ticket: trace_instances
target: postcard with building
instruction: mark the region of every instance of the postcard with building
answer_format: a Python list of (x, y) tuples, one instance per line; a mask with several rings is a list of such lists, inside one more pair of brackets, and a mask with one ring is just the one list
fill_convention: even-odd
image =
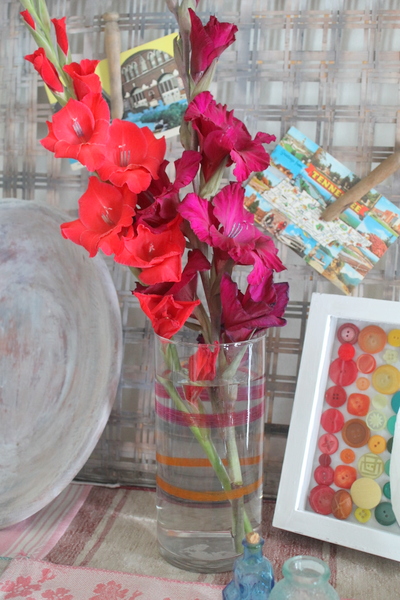
[[(122, 82), (122, 91), (124, 108), (123, 119), (131, 121), (141, 127), (147, 126), (157, 135), (168, 137), (178, 134), (182, 116), (187, 107), (187, 101), (182, 80), (179, 75), (173, 54), (173, 44), (177, 34), (171, 34), (121, 53), (120, 58)], [(102, 84), (104, 97), (110, 100), (110, 86), (107, 60), (102, 60), (95, 71), (99, 74)]]
[(354, 203), (337, 218), (330, 222), (324, 222), (319, 218), (326, 207), (360, 180), (351, 171), (294, 127), (292, 127), (272, 152), (270, 166), (266, 171), (255, 174), (246, 186), (245, 207), (255, 215), (255, 222), (263, 229), (291, 248), (319, 273), (328, 279), (345, 293), (349, 295), (374, 266), (400, 234), (400, 209), (375, 190), (370, 191), (358, 201)]

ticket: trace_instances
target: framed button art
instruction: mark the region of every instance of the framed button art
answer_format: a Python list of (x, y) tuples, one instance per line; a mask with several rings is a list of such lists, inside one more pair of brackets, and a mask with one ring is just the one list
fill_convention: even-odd
[(314, 294), (311, 301), (308, 322), (273, 524), (280, 528), (400, 561), (400, 446), (397, 417), (400, 406), (400, 306), (397, 302), (322, 294)]

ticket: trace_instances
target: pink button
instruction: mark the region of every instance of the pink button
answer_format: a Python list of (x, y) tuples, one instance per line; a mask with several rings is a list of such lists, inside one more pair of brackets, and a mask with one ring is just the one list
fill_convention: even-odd
[(356, 380), (358, 373), (357, 364), (352, 360), (343, 360), (339, 358), (334, 360), (331, 364), (329, 368), (329, 375), (331, 379), (336, 385), (343, 386), (347, 386), (352, 384)]
[(343, 427), (345, 420), (343, 414), (338, 410), (334, 408), (330, 408), (323, 413), (321, 417), (321, 424), (324, 430), (331, 434), (339, 432)]
[(357, 341), (359, 333), (358, 327), (352, 323), (346, 323), (339, 327), (337, 333), (337, 337), (340, 343), (344, 343), (355, 344)]
[(325, 433), (319, 438), (318, 443), (318, 447), (321, 452), (325, 454), (332, 455), (338, 450), (339, 442), (336, 436), (330, 433)]

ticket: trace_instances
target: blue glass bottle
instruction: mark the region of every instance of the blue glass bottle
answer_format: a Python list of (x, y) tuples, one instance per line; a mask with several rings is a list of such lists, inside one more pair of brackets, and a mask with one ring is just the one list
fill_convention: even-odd
[(282, 572), (284, 578), (277, 583), (270, 596), (270, 600), (339, 600), (339, 596), (333, 587), (329, 584), (330, 572), (328, 565), (321, 560), (310, 556), (296, 556), (287, 560), (283, 565)]
[(269, 561), (262, 555), (262, 547), (265, 541), (256, 533), (251, 533), (243, 540), (244, 554), (235, 560), (234, 569), (234, 575), (233, 579), (222, 591), (223, 600), (267, 600), (274, 585), (274, 577), (272, 567)]

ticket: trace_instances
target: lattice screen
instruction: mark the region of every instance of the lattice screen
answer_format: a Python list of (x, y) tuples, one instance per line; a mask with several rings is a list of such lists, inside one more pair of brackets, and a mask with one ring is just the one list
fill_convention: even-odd
[[(212, 11), (221, 20), (233, 21), (240, 27), (236, 43), (221, 58), (213, 91), (218, 101), (228, 103), (253, 134), (260, 130), (275, 134), (279, 140), (293, 124), (362, 177), (400, 146), (399, 102), (400, 62), (400, 6), (397, 0), (201, 0), (200, 7), (204, 21)], [(0, 178), (3, 196), (42, 200), (62, 208), (74, 218), (77, 200), (86, 188), (87, 172), (71, 170), (68, 161), (55, 159), (37, 143), (46, 133), (45, 122), (50, 112), (43, 86), (23, 56), (35, 48), (19, 18), (20, 7), (18, 0), (0, 0)], [(125, 345), (125, 359), (118, 397), (108, 425), (95, 451), (80, 474), (82, 478), (101, 482), (153, 484), (154, 480), (154, 427), (152, 403), (152, 350), (151, 331), (129, 290), (133, 287), (128, 271), (121, 267), (110, 265), (121, 302)], [(291, 290), (287, 327), (278, 331), (270, 330), (267, 342), (267, 412), (265, 453), (266, 493), (273, 496), (276, 492), (294, 394), (310, 297), (313, 292), (339, 293), (336, 288), (310, 268), (289, 248), (281, 247), (281, 256), (288, 269), (280, 278), (290, 280)], [(66, 15), (74, 60), (84, 58), (104, 58), (104, 35), (101, 14), (109, 9), (119, 12), (123, 51), (175, 31), (175, 23), (162, 0), (48, 0), (49, 11), (56, 17)], [(353, 294), (398, 301), (400, 288), (398, 250), (396, 244)], [(394, 203), (400, 205), (400, 172), (378, 188)], [(177, 140), (168, 141), (170, 158), (176, 158), (181, 150)]]

